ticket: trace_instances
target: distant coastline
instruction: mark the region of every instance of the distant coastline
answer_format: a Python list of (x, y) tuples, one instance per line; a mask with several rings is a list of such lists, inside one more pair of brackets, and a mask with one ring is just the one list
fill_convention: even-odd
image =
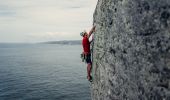
[(81, 40), (63, 40), (59, 41), (52, 41), (40, 42), (28, 43), (24, 42), (26, 43), (22, 42), (24, 43), (20, 42), (0, 42), (1, 45), (8, 44), (6, 45), (10, 45), (15, 44), (13, 45), (17, 44), (15, 45), (20, 44), (22, 45), (23, 43), (23, 45), (26, 44), (55, 44), (68, 45), (81, 45)]
[(56, 44), (69, 45), (80, 45), (81, 44), (81, 40), (64, 40), (62, 41), (53, 41), (41, 42), (41, 44)]

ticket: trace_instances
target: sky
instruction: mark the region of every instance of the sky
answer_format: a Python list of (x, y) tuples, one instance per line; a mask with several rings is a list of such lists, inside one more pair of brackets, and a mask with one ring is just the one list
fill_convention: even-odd
[(79, 34), (81, 31), (85, 30), (89, 31), (91, 29), (93, 22), (93, 13), (95, 9), (97, 2), (97, 0), (0, 0), (0, 43), (3, 42), (30, 42), (28, 43), (37, 42), (51, 41), (70, 40), (80, 40), (81, 38)]

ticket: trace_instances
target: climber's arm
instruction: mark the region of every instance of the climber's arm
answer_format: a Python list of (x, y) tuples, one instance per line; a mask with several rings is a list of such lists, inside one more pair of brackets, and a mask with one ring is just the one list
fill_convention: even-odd
[(94, 40), (94, 36), (93, 34), (92, 39), (90, 42), (90, 45)]
[(95, 31), (95, 27), (97, 26), (93, 26), (88, 35), (88, 38), (90, 38), (91, 34)]

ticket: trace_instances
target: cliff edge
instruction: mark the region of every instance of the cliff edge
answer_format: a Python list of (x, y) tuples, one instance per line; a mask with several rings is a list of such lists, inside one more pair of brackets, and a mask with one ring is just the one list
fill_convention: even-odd
[(96, 30), (93, 51), (93, 72), (92, 97), (93, 100), (170, 100), (170, 0), (99, 0), (94, 13), (94, 22), (96, 25)]

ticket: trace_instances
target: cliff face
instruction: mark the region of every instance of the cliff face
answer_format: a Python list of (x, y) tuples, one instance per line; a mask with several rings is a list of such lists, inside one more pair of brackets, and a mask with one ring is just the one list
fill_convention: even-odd
[(96, 25), (96, 29), (94, 45), (93, 50), (93, 78), (94, 78), (92, 86), (92, 99), (95, 100), (170, 100), (170, 0), (99, 0), (94, 14), (94, 22)]

